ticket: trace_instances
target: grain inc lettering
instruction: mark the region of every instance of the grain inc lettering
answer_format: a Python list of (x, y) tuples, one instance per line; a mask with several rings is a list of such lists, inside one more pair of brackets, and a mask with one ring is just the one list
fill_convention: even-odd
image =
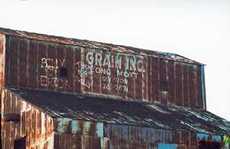
[(95, 52), (90, 51), (86, 53), (86, 64), (91, 65), (98, 66), (96, 67), (110, 68), (114, 68), (118, 70), (123, 70), (135, 72), (145, 72), (144, 66), (143, 57), (137, 55), (118, 53), (113, 54), (109, 53)]

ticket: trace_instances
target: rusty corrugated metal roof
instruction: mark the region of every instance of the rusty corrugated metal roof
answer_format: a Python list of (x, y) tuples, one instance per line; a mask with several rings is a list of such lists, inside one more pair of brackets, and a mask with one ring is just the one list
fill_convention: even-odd
[(198, 64), (202, 64), (198, 62), (177, 54), (172, 53), (155, 51), (151, 50), (142, 49), (129, 46), (120, 45), (116, 45), (107, 43), (98, 42), (96, 41), (84, 40), (69, 38), (62, 37), (49, 35), (34, 33), (23, 31), (14, 30), (2, 28), (0, 28), (0, 33), (13, 36), (18, 36), (18, 37), (30, 39), (43, 41), (52, 42), (69, 45), (73, 45), (81, 47), (105, 50), (111, 50), (115, 49), (125, 53), (126, 52), (138, 54), (142, 54), (143, 50), (146, 54), (147, 53), (152, 56), (162, 57), (163, 58), (175, 61), (187, 63)]
[(138, 102), (122, 101), (111, 99), (104, 97), (89, 96), (77, 94), (76, 95), (45, 91), (23, 90), (9, 89), (14, 93), (19, 96), (24, 100), (40, 108), (47, 113), (53, 117), (57, 118), (62, 117), (74, 119), (95, 121), (115, 124), (130, 125), (150, 127), (164, 129), (184, 129), (192, 131), (208, 133), (213, 134), (230, 134), (230, 122), (227, 121), (207, 111), (176, 106), (175, 105), (165, 106), (158, 104), (153, 104)]

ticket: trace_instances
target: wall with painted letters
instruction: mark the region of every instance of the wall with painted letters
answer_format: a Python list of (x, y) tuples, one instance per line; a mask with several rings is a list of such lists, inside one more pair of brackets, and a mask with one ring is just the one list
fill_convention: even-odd
[(6, 38), (6, 85), (10, 87), (19, 88), (28, 88), (61, 92), (82, 93), (104, 96), (126, 100), (153, 102), (159, 102), (165, 104), (174, 103), (180, 105), (204, 108), (204, 102), (202, 98), (201, 66), (197, 64), (187, 63), (161, 57), (158, 55), (150, 54), (140, 50), (138, 53), (129, 49), (110, 48), (106, 49), (92, 48), (61, 44), (53, 42), (49, 42), (27, 39), (8, 35)]

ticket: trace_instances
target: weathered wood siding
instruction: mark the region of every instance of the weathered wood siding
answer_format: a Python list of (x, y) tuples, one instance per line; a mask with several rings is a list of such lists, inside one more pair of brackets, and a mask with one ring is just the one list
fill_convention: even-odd
[(1, 117), (2, 125), (1, 130), (2, 148), (5, 149), (12, 149), (14, 148), (14, 144), (16, 140), (24, 137), (26, 138), (26, 149), (53, 149), (54, 136), (53, 125), (53, 119), (49, 116), (46, 114), (42, 112), (37, 108), (22, 100), (18, 97), (13, 94), (9, 91), (5, 89), (1, 89), (1, 107), (2, 119)]
[(150, 52), (142, 51), (137, 52), (129, 49), (116, 49), (110, 48), (106, 49), (90, 48), (72, 45), (68, 45), (52, 42), (40, 41), (8, 35), (6, 39), (6, 85), (10, 87), (21, 88), (29, 88), (55, 91), (62, 92), (82, 93), (93, 94), (101, 96), (110, 96), (124, 100), (130, 100), (150, 102), (159, 102), (165, 104), (173, 103), (179, 105), (202, 108), (204, 108), (205, 100), (202, 99), (201, 65), (196, 63), (180, 62), (175, 59), (168, 59)]

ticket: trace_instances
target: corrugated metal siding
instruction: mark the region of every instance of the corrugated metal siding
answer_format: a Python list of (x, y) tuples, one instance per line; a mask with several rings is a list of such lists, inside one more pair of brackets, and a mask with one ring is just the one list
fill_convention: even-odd
[(81, 135), (64, 134), (55, 134), (55, 143), (54, 148), (57, 149), (109, 149), (108, 146), (108, 145), (105, 141), (105, 144), (100, 138), (96, 137), (89, 136), (85, 135), (79, 136)]
[[(152, 102), (157, 101), (164, 104), (171, 103), (175, 103), (179, 105), (194, 106), (202, 108), (203, 104), (201, 95), (200, 66), (196, 64), (181, 63), (145, 53), (135, 54), (131, 50), (125, 49), (124, 52), (120, 50), (114, 49), (103, 50), (99, 49), (92, 49), (41, 41), (32, 40), (11, 36), (7, 36), (6, 46), (6, 79), (7, 86), (19, 88), (31, 88), (69, 92), (77, 92), (115, 97), (127, 100), (131, 100)], [(59, 77), (61, 68), (67, 69), (67, 77)]]
[(156, 129), (148, 127), (140, 127), (124, 125), (109, 124), (78, 120), (64, 119), (59, 119), (55, 122), (57, 126), (56, 126), (55, 130), (56, 134), (55, 135), (55, 139), (54, 143), (55, 145), (55, 149), (116, 149), (158, 149), (158, 144), (176, 144), (179, 149), (196, 149), (198, 146), (197, 133), (183, 130), (176, 131), (174, 130)]
[(20, 120), (18, 122), (16, 121), (6, 121), (5, 118), (2, 119), (2, 126), (1, 130), (2, 142), (2, 148), (5, 149), (12, 149), (14, 145), (14, 141), (19, 138), (26, 137), (26, 147), (29, 149), (53, 149), (54, 134), (53, 129), (53, 119), (36, 108), (25, 102), (26, 101), (19, 100), (19, 98), (8, 91), (4, 89), (1, 90), (2, 113), (3, 117), (6, 117), (6, 115), (12, 114), (16, 114), (20, 116)]
[(103, 137), (104, 135), (104, 127), (103, 123), (99, 122), (85, 121), (79, 120), (75, 120), (68, 118), (58, 118), (56, 119), (55, 120), (55, 132), (60, 133), (70, 133), (74, 135), (84, 135), (98, 137)]
[(80, 94), (67, 94), (49, 91), (43, 91), (23, 89), (7, 89), (22, 98), (26, 101), (43, 109), (50, 115), (54, 117), (67, 118), (95, 121), (112, 123), (126, 125), (130, 125), (151, 127), (165, 129), (186, 129), (214, 134), (230, 134), (230, 123), (223, 119), (207, 111), (200, 109), (193, 108), (174, 105), (165, 105), (154, 103), (134, 102), (128, 101), (116, 100), (106, 97), (99, 97), (91, 96)]
[(108, 138), (104, 138), (104, 128), (103, 123), (88, 121), (75, 120), (64, 118), (57, 118), (55, 122), (56, 127), (55, 128), (55, 132), (54, 148), (57, 149), (108, 149)]
[[(176, 144), (179, 149), (196, 149), (198, 146), (198, 141), (204, 138), (207, 141), (217, 140), (221, 141), (220, 136), (218, 135), (211, 135), (204, 133), (200, 134), (193, 130), (189, 131), (191, 129), (165, 129), (127, 125), (125, 124), (120, 125), (116, 124), (109, 124), (105, 122), (98, 122), (94, 121), (93, 115), (101, 116), (88, 111), (83, 111), (92, 115), (88, 117), (91, 121), (76, 120), (81, 115), (77, 114), (69, 113), (71, 116), (75, 115), (76, 119), (60, 117), (58, 118), (52, 118), (40, 111), (41, 109), (26, 102), (20, 97), (14, 95), (23, 94), (23, 92), (12, 93), (10, 90), (2, 89), (1, 96), (2, 110), (4, 116), (11, 113), (20, 115), (20, 122), (4, 122), (2, 129), (3, 148), (8, 149), (12, 148), (13, 142), (16, 139), (27, 136), (27, 148), (32, 149), (36, 147), (39, 149), (70, 149), (74, 148), (79, 149), (157, 149), (158, 144)], [(211, 115), (207, 115), (204, 117), (212, 119)], [(159, 121), (153, 121), (159, 125), (165, 125), (157, 122)], [(54, 104), (52, 103), (47, 100), (47, 104)], [(35, 98), (38, 95), (33, 94)], [(64, 107), (67, 109), (73, 111), (67, 107)], [(199, 114), (196, 116), (202, 118)], [(157, 113), (155, 116), (160, 117)], [(130, 122), (134, 119), (130, 118)], [(67, 99), (70, 97), (66, 95)], [(147, 121), (151, 119), (144, 119)], [(214, 127), (207, 127), (210, 129)], [(192, 122), (192, 119), (188, 120)], [(156, 109), (160, 110), (159, 107)], [(105, 113), (105, 115), (110, 116)], [(82, 106), (82, 104), (78, 103)]]
[(109, 138), (109, 145), (110, 149), (124, 149), (122, 148), (129, 149), (157, 149), (158, 144), (177, 144), (178, 148), (185, 149), (193, 149), (197, 148), (197, 143), (196, 134), (192, 132), (186, 131), (175, 131), (171, 130), (157, 129), (145, 127), (139, 127), (122, 125), (118, 125), (108, 124), (109, 125), (105, 125), (105, 137)]

